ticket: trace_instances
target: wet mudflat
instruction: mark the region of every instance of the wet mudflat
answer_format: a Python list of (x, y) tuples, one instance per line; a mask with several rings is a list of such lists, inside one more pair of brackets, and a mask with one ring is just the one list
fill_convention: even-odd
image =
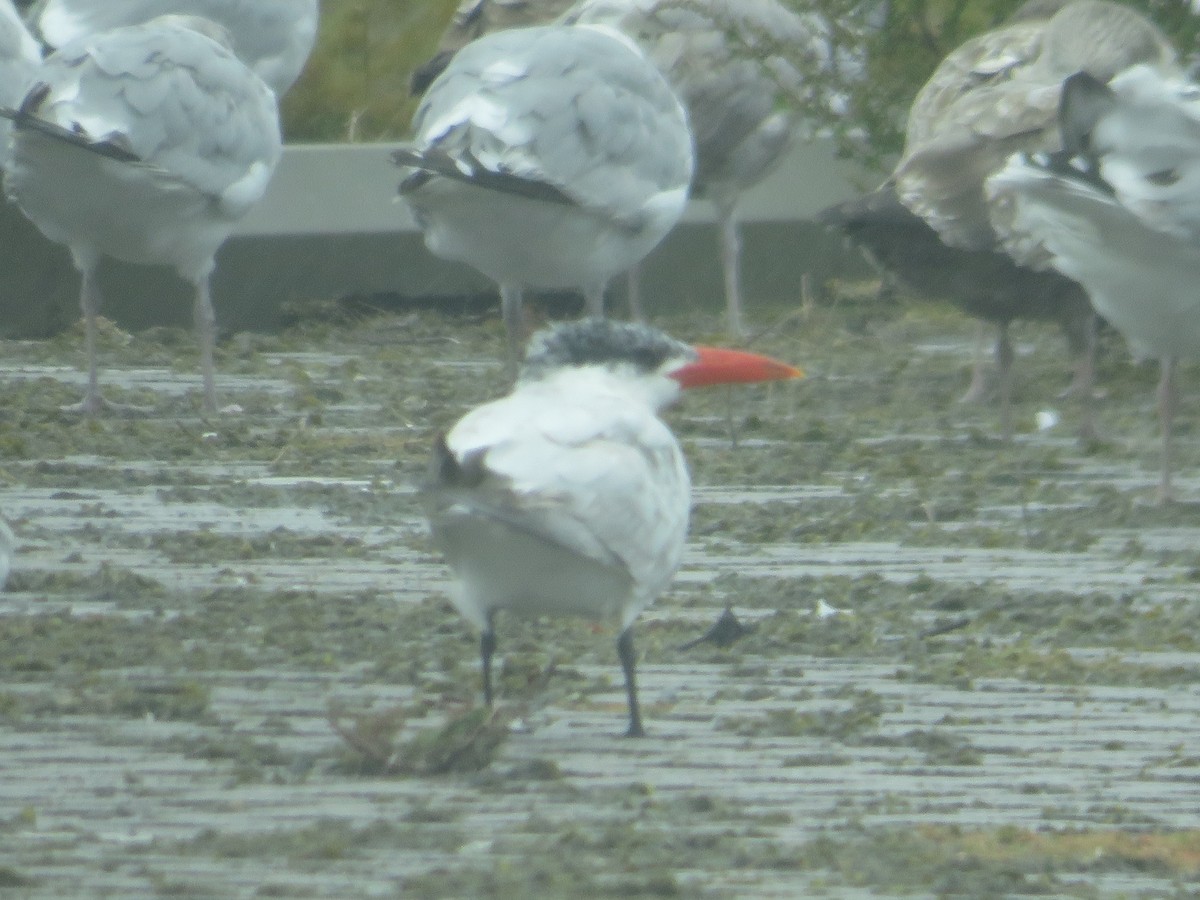
[[(850, 298), (800, 314), (789, 311), (754, 345), (806, 367), (803, 383), (690, 396), (669, 417), (685, 444), (697, 483), (691, 544), (676, 586), (643, 616), (637, 634), (648, 739), (623, 740), (624, 701), (611, 630), (573, 621), (499, 622), (501, 704), (492, 719), (479, 710), (476, 639), (445, 602), (446, 575), (429, 542), (413, 495), (433, 435), (473, 404), (502, 391), (499, 325), (427, 314), (313, 323), (280, 335), (238, 335), (223, 343), (218, 363), (225, 413), (200, 417), (192, 341), (178, 330), (104, 335), (111, 398), (147, 407), (148, 416), (85, 422), (56, 411), (79, 396), (78, 339), (0, 344), (0, 507), (20, 536), (19, 558), (0, 603), (0, 896), (969, 896), (1166, 897), (1200, 892), (1200, 643), (1200, 386), (1188, 372), (1179, 424), (1179, 503), (1157, 507), (1156, 371), (1131, 364), (1119, 339), (1108, 336), (1100, 363), (1099, 440), (1081, 446), (1059, 338), (1046, 329), (1020, 330), (1015, 441), (1000, 443), (996, 409), (956, 405), (971, 362), (973, 326), (942, 309)], [(685, 646), (730, 606), (749, 631), (731, 647)], [(714, 319), (664, 320), (679, 337), (713, 340)]]

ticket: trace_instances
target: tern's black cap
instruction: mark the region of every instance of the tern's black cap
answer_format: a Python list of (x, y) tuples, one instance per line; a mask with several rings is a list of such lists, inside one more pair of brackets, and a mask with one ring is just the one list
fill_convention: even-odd
[(540, 331), (531, 338), (521, 373), (521, 379), (538, 378), (553, 370), (569, 366), (608, 365), (625, 363), (644, 373), (657, 372), (668, 360), (691, 360), (697, 356), (693, 348), (658, 329), (638, 323), (619, 322), (598, 318), (587, 318)]

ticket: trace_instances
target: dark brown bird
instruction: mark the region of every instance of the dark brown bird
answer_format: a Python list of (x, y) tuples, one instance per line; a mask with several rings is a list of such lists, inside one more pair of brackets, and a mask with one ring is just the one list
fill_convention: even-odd
[[(1010, 392), (1013, 351), (1008, 331), (1011, 322), (1018, 319), (1053, 321), (1061, 327), (1076, 366), (1072, 390), (1086, 396), (1091, 390), (1094, 315), (1085, 292), (1078, 284), (1053, 270), (1040, 271), (1016, 264), (1004, 251), (988, 249), (966, 249), (947, 245), (931, 226), (901, 203), (890, 181), (876, 191), (827, 208), (818, 215), (818, 220), (836, 229), (865, 250), (878, 265), (916, 293), (949, 302), (968, 314), (998, 327), (996, 347), (1002, 409), (1002, 429), (1007, 437), (1011, 432)], [(982, 377), (977, 368), (968, 397), (982, 390)]]

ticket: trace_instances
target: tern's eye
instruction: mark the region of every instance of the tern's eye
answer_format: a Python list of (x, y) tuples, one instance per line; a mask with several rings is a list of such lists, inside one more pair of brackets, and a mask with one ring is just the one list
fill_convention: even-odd
[(1169, 186), (1173, 185), (1179, 181), (1181, 177), (1178, 171), (1174, 169), (1164, 169), (1150, 174), (1145, 177), (1147, 181), (1157, 186)]

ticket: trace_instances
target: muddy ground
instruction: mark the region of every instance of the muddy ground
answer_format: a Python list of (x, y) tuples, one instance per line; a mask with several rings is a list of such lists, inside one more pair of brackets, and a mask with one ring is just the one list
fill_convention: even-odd
[[(179, 330), (104, 333), (105, 380), (113, 398), (148, 407), (147, 417), (84, 421), (56, 411), (80, 392), (80, 338), (0, 343), (0, 507), (19, 533), (19, 553), (0, 607), (0, 897), (934, 896), (1188, 897), (1200, 893), (1200, 600), (1200, 383), (1186, 369), (1178, 451), (1180, 503), (1156, 506), (1155, 367), (1132, 365), (1119, 338), (1106, 335), (1100, 365), (1099, 439), (1082, 445), (1060, 338), (1046, 327), (1018, 327), (1016, 438), (1000, 442), (996, 407), (957, 405), (972, 360), (974, 325), (943, 307), (877, 300), (868, 288), (808, 308), (759, 312), (760, 347), (806, 367), (804, 382), (692, 395), (668, 416), (685, 444), (697, 486), (690, 548), (675, 587), (642, 617), (637, 635), (648, 738), (624, 740), (624, 703), (611, 630), (572, 621), (500, 621), (501, 703), (491, 719), (479, 709), (476, 639), (445, 602), (446, 574), (430, 544), (412, 494), (434, 432), (502, 388), (498, 322), (427, 314), (332, 315), (277, 335), (236, 334), (222, 343), (218, 364), (225, 412), (200, 416), (192, 338)], [(682, 645), (702, 634), (728, 604), (751, 631), (730, 647)], [(659, 321), (686, 339), (713, 339), (718, 320), (700, 315)]]

